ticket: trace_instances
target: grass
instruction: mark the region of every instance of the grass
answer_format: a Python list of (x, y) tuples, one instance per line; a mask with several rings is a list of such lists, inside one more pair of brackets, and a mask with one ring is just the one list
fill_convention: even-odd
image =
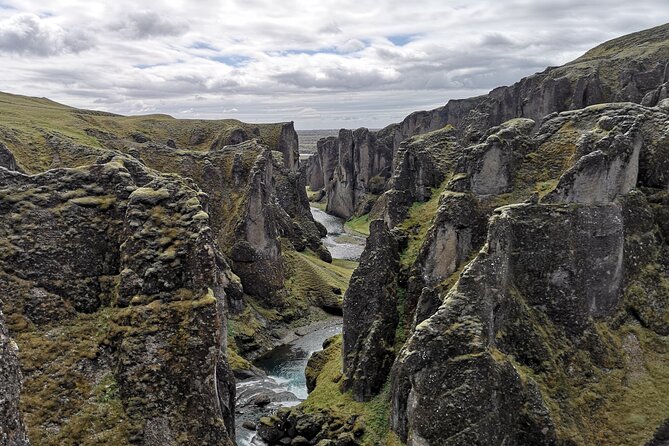
[(342, 377), (341, 335), (328, 349), (330, 351), (329, 358), (317, 380), (317, 386), (300, 406), (305, 412), (319, 412), (324, 409), (334, 416), (343, 419), (347, 419), (356, 414), (366, 427), (362, 442), (363, 446), (384, 445), (392, 446), (402, 444), (394, 434), (390, 432), (389, 425), (390, 400), (389, 395), (389, 386), (387, 382), (382, 392), (370, 401), (365, 403), (355, 402), (350, 392), (340, 392), (339, 383)]
[(358, 217), (354, 217), (345, 222), (345, 228), (355, 232), (366, 236), (370, 236), (370, 231), (369, 227), (370, 225), (369, 216), (370, 215), (366, 214)]
[[(34, 98), (0, 92), (0, 105), (2, 109), (0, 116), (0, 138), (14, 154), (19, 166), (30, 173), (44, 171), (56, 165), (65, 165), (69, 167), (92, 163), (99, 153), (94, 149), (109, 148), (125, 150), (135, 144), (133, 134), (143, 134), (153, 141), (163, 144), (169, 139), (175, 140), (177, 147), (206, 152), (217, 140), (224, 140), (233, 130), (242, 129), (249, 135), (258, 132), (260, 142), (278, 149), (281, 128), (280, 124), (248, 124), (234, 119), (218, 120), (190, 120), (176, 119), (167, 115), (122, 116), (109, 113), (77, 109), (43, 98)], [(86, 149), (69, 147), (65, 150), (57, 150), (46, 142), (50, 135), (56, 135), (65, 143), (89, 147)]]
[(309, 300), (308, 296), (317, 293), (323, 295), (331, 295), (334, 288), (340, 289), (342, 297), (348, 286), (353, 270), (358, 266), (357, 262), (338, 259), (333, 259), (332, 263), (324, 262), (308, 249), (303, 252), (286, 251), (284, 255), (291, 275), (286, 282), (286, 287), (289, 293), (300, 299)]
[(412, 265), (416, 259), (429, 229), (432, 225), (438, 209), (440, 197), (446, 186), (447, 180), (438, 188), (434, 188), (430, 199), (425, 202), (414, 202), (409, 210), (407, 218), (401, 223), (400, 227), (408, 231), (409, 237), (408, 246), (400, 255), (400, 259), (402, 267), (407, 267)]

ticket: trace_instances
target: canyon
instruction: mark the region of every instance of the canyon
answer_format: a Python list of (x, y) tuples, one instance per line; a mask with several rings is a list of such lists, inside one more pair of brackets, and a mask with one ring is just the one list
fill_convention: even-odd
[[(294, 123), (252, 124), (234, 120), (180, 120), (164, 115), (129, 116), (72, 108), (46, 99), (0, 94), (0, 445), (233, 445), (250, 436), (255, 444), (306, 446), (405, 445), (664, 445), (669, 437), (669, 24), (608, 41), (575, 60), (474, 98), (454, 100), (435, 110), (414, 113), (378, 131), (345, 129), (316, 143), (316, 153), (302, 161)], [(341, 317), (341, 334), (325, 331), (322, 349), (304, 358), (306, 395), (290, 396), (280, 384), (267, 384), (280, 347), (308, 338), (309, 329)]]

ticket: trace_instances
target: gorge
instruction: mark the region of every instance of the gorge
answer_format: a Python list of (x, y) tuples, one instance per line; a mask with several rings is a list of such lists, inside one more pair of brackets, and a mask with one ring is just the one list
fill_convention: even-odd
[(163, 115), (127, 116), (73, 108), (46, 99), (0, 94), (0, 446), (55, 445), (365, 445), (459, 446), (464, 445), (665, 445), (669, 439), (669, 24), (605, 42), (577, 59), (474, 98), (450, 101), (438, 109), (414, 113), (380, 130), (342, 130), (318, 141), (314, 155), (302, 161), (294, 123), (250, 124), (235, 120), (182, 120)]

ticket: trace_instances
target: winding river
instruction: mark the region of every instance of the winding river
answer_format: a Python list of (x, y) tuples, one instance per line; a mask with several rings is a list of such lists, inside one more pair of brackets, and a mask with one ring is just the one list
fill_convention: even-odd
[[(339, 316), (296, 330), (295, 339), (276, 348), (263, 357), (255, 364), (264, 374), (237, 381), (236, 439), (238, 446), (260, 446), (265, 444), (253, 431), (243, 426), (249, 423), (255, 424), (260, 417), (281, 407), (290, 407), (298, 404), (307, 397), (306, 379), (304, 373), (308, 359), (313, 352), (321, 350), (323, 341), (341, 332), (342, 320)], [(364, 248), (365, 238), (346, 231), (343, 220), (312, 207), (311, 211), (314, 219), (326, 227), (328, 234), (322, 241), (335, 259), (358, 260)]]

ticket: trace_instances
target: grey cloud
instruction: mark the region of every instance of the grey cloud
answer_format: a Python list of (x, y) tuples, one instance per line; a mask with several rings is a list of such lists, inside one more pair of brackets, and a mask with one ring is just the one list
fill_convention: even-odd
[(510, 46), (514, 45), (514, 41), (508, 37), (500, 33), (486, 33), (481, 40), (481, 45), (486, 46), (502, 47), (506, 46)]
[(389, 79), (384, 73), (377, 69), (367, 70), (356, 70), (352, 68), (340, 67), (328, 67), (322, 69), (317, 72), (295, 71), (274, 75), (273, 78), (281, 83), (305, 89), (327, 89), (340, 91), (341, 90), (357, 90), (366, 88), (375, 87), (388, 83)]
[(138, 11), (129, 13), (126, 17), (111, 25), (111, 29), (122, 33), (134, 39), (144, 39), (152, 37), (169, 36), (176, 36), (181, 35), (189, 30), (189, 26), (187, 22), (177, 18), (165, 17), (155, 11), (150, 11)]
[(320, 34), (340, 34), (343, 32), (335, 22), (332, 22), (319, 29), (318, 32)]
[(50, 23), (34, 14), (22, 13), (0, 22), (0, 51), (22, 55), (45, 56), (51, 56), (68, 53), (77, 53), (95, 46), (95, 38), (80, 30), (66, 30), (59, 26)]

